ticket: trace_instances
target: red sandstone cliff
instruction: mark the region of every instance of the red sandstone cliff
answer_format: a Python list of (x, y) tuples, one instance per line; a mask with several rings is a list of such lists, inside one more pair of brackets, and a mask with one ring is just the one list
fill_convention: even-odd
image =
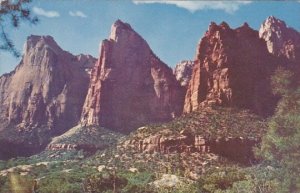
[(287, 26), (285, 22), (272, 16), (270, 16), (264, 21), (259, 30), (259, 34), (260, 38), (264, 39), (266, 42), (268, 50), (270, 53), (276, 56), (280, 56), (285, 57), (290, 60), (299, 62), (300, 58), (300, 33), (295, 30), (294, 29)]
[(194, 68), (191, 80), (185, 97), (184, 112), (190, 112), (200, 109), (204, 106), (209, 105), (236, 106), (250, 109), (262, 115), (267, 115), (271, 113), (274, 106), (274, 99), (271, 93), (270, 81), (270, 77), (277, 64), (272, 56), (268, 52), (265, 42), (259, 38), (258, 32), (250, 28), (246, 23), (242, 26), (236, 29), (232, 29), (224, 22), (219, 25), (212, 23), (198, 45)]
[(82, 115), (81, 123), (85, 125), (99, 125), (107, 128), (125, 131), (131, 130), (142, 125), (153, 122), (159, 122), (169, 120), (173, 117), (181, 114), (184, 95), (183, 90), (175, 78), (171, 69), (154, 54), (145, 40), (132, 29), (130, 25), (119, 20), (112, 25), (110, 37), (102, 42), (101, 47), (100, 57), (96, 65), (92, 71), (91, 80)]
[(20, 63), (15, 70), (0, 77), (0, 131), (1, 143), (21, 144), (25, 147), (24, 143), (35, 146), (36, 149), (52, 135), (60, 134), (78, 123), (87, 91), (89, 82), (89, 76), (88, 72), (96, 61), (93, 57), (86, 55), (81, 55), (75, 56), (61, 49), (51, 36), (32, 36), (28, 37), (24, 50), (24, 54)]

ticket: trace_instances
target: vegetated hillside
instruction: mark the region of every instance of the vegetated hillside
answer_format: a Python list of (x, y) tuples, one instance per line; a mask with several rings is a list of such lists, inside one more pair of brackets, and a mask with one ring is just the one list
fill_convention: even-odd
[[(85, 189), (95, 190), (95, 192), (109, 192), (115, 189), (119, 192), (192, 192), (197, 192), (204, 186), (199, 183), (207, 184), (206, 192), (213, 192), (221, 187), (224, 182), (224, 188), (230, 188), (234, 181), (245, 179), (247, 172), (242, 168), (246, 167), (243, 162), (222, 155), (217, 152), (193, 150), (187, 151), (176, 150), (167, 152), (159, 151), (146, 151), (149, 146), (143, 150), (136, 146), (136, 141), (144, 141), (154, 136), (161, 135), (161, 139), (165, 137), (165, 141), (180, 140), (180, 136), (185, 135), (202, 136), (206, 139), (212, 141), (224, 138), (246, 138), (260, 139), (266, 128), (265, 120), (245, 110), (224, 108), (208, 108), (200, 112), (194, 112), (176, 119), (169, 123), (145, 126), (127, 136), (123, 136), (101, 128), (89, 127), (85, 128), (79, 126), (75, 127), (61, 136), (54, 138), (46, 150), (40, 154), (27, 158), (11, 160), (2, 164), (0, 186), (6, 190), (9, 186), (7, 175), (7, 171), (12, 171), (15, 178), (26, 179), (26, 185), (34, 185), (34, 179), (39, 179), (35, 190), (43, 192), (65, 191), (78, 192), (90, 192)], [(91, 156), (90, 149), (63, 148), (59, 149), (48, 148), (56, 144), (66, 144), (65, 148), (72, 144), (93, 144), (99, 148), (97, 152)], [(111, 146), (103, 150), (103, 144)], [(226, 172), (229, 178), (225, 177), (221, 172)], [(215, 188), (208, 188), (215, 185)], [(158, 145), (153, 142), (153, 146)], [(168, 146), (168, 142), (163, 145)], [(167, 179), (172, 179), (170, 183)]]
[[(266, 124), (264, 120), (248, 111), (233, 109), (220, 108), (214, 109), (209, 108), (200, 112), (196, 112), (183, 116), (168, 123), (160, 125), (151, 125), (140, 128), (129, 136), (121, 140), (116, 149), (107, 150), (107, 152), (113, 151), (113, 155), (118, 155), (117, 159), (121, 161), (122, 165), (128, 165), (133, 168), (136, 163), (144, 164), (144, 167), (152, 166), (154, 168), (161, 164), (174, 169), (177, 167), (171, 167), (170, 164), (177, 164), (182, 171), (180, 172), (193, 171), (199, 176), (204, 165), (229, 163), (248, 164), (255, 161), (252, 150), (259, 142), (263, 134), (266, 130)], [(98, 159), (104, 160), (102, 153)]]
[(265, 119), (255, 114), (250, 111), (236, 108), (228, 108), (220, 107), (214, 106), (216, 107), (208, 107), (199, 111), (184, 114), (180, 117), (175, 119), (174, 120), (164, 124), (153, 125), (146, 126), (147, 129), (139, 129), (131, 134), (131, 136), (136, 137), (147, 137), (152, 134), (159, 133), (164, 133), (165, 129), (169, 129), (170, 134), (174, 134), (178, 133), (183, 130), (186, 130), (195, 134), (210, 138), (229, 137), (247, 137), (260, 138), (265, 131), (266, 127)]

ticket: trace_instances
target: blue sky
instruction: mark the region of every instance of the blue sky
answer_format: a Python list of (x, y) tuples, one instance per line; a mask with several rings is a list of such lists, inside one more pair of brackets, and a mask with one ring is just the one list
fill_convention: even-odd
[[(210, 22), (214, 20), (217, 24), (225, 20), (231, 27), (235, 28), (247, 21), (252, 28), (259, 29), (260, 24), (269, 16), (273, 15), (283, 20), (290, 26), (300, 31), (300, 2), (294, 1), (283, 2), (281, 1), (255, 1), (251, 2), (223, 1), (214, 2), (204, 1), (176, 1), (150, 0), (146, 1), (138, 0), (34, 0), (31, 5), (34, 14), (38, 16), (40, 20), (39, 24), (35, 26), (24, 24), (20, 26), (17, 30), (7, 27), (10, 38), (14, 40), (18, 50), (22, 51), (23, 45), (27, 37), (32, 34), (39, 35), (51, 35), (63, 49), (75, 54), (83, 53), (92, 55), (97, 58), (99, 54), (99, 45), (102, 40), (108, 37), (112, 23), (116, 20), (120, 19), (130, 24), (147, 41), (154, 52), (166, 63), (172, 67), (181, 60), (189, 59), (193, 59), (195, 54), (197, 44), (207, 29)], [(21, 59), (16, 59), (8, 53), (0, 52), (0, 74), (13, 70)]]

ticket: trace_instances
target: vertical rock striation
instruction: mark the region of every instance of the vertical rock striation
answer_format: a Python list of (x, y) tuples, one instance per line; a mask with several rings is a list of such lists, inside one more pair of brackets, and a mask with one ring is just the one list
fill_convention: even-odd
[(272, 16), (270, 16), (264, 21), (259, 30), (259, 37), (265, 40), (267, 45), (268, 51), (272, 54), (276, 56), (281, 56), (293, 61), (298, 60), (299, 63), (300, 57), (300, 33), (295, 30), (294, 29), (287, 26), (285, 22)]
[[(22, 144), (27, 143), (38, 148), (53, 135), (60, 134), (78, 123), (87, 91), (89, 82), (89, 76), (88, 72), (96, 61), (92, 56), (82, 55), (75, 56), (61, 49), (51, 36), (35, 36), (33, 35), (28, 38), (24, 48), (24, 54), (20, 63), (15, 70), (8, 74), (5, 74), (0, 77), (0, 117), (1, 124), (0, 131), (1, 142), (7, 143)], [(43, 137), (41, 133), (47, 133)], [(24, 150), (25, 155), (27, 150)]]
[(276, 66), (274, 59), (268, 52), (264, 41), (258, 37), (258, 32), (250, 28), (247, 23), (236, 29), (232, 29), (224, 22), (219, 25), (212, 23), (198, 45), (196, 58), (192, 76), (185, 98), (184, 112), (190, 112), (200, 109), (204, 106), (211, 105), (234, 106), (251, 109), (256, 112), (262, 115), (267, 115), (272, 112), (274, 105), (274, 99), (271, 93), (270, 80), (271, 75)]
[(131, 130), (142, 125), (153, 122), (159, 122), (169, 120), (173, 117), (179, 115), (182, 111), (182, 107), (184, 95), (183, 90), (175, 78), (171, 69), (154, 54), (145, 40), (132, 29), (130, 25), (119, 20), (117, 20), (112, 26), (109, 39), (103, 41), (101, 45), (100, 57), (93, 70), (92, 69), (91, 80), (82, 115), (81, 121), (83, 125), (99, 125), (107, 128), (125, 131)]

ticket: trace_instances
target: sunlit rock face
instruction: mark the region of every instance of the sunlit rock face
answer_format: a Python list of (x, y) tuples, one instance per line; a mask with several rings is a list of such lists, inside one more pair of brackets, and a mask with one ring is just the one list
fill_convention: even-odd
[(270, 77), (277, 65), (273, 56), (268, 52), (265, 41), (259, 38), (258, 32), (250, 28), (247, 23), (236, 29), (232, 29), (224, 22), (219, 25), (212, 23), (197, 47), (197, 51), (195, 64), (190, 82), (186, 94), (184, 106), (184, 112), (190, 112), (198, 110), (207, 105), (234, 106), (250, 109), (259, 114), (264, 115), (268, 115), (273, 111), (275, 100), (271, 92)]
[(104, 40), (101, 45), (99, 59), (92, 71), (91, 78), (91, 82), (85, 102), (81, 122), (84, 125), (98, 125), (115, 130), (126, 131), (132, 130), (140, 126), (148, 123), (166, 121), (171, 119), (181, 113), (184, 97), (184, 91), (177, 81), (170, 68), (164, 63), (154, 54), (145, 40), (138, 34), (134, 31), (130, 25), (119, 20), (112, 25), (111, 32), (109, 39)]
[(184, 87), (187, 87), (191, 78), (192, 74), (192, 72), (194, 65), (194, 61), (186, 60), (184, 60), (180, 62), (175, 66), (174, 72), (175, 78), (176, 76), (177, 81), (179, 81), (180, 85)]
[(295, 30), (294, 29), (287, 26), (285, 22), (272, 16), (270, 16), (264, 21), (259, 30), (259, 37), (265, 40), (267, 45), (268, 51), (272, 54), (276, 56), (282, 56), (294, 61), (296, 60), (300, 61), (300, 33)]
[[(0, 77), (0, 136), (9, 144), (11, 143), (15, 145), (28, 143), (31, 146), (38, 149), (50, 136), (62, 133), (71, 127), (78, 123), (89, 84), (89, 71), (96, 61), (96, 59), (88, 55), (81, 55), (75, 56), (61, 49), (51, 36), (37, 36), (31, 35), (27, 40), (24, 46), (24, 54), (20, 63), (13, 71)], [(27, 150), (24, 150), (25, 155)]]

